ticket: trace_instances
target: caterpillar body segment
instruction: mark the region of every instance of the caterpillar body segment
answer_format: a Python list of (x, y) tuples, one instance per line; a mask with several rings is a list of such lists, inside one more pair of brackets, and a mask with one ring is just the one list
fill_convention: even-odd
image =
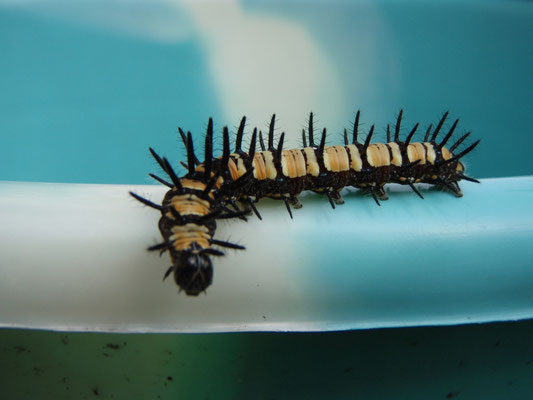
[(203, 291), (211, 284), (213, 275), (212, 264), (210, 257), (211, 243), (216, 227), (216, 218), (209, 217), (215, 207), (213, 200), (208, 196), (202, 196), (203, 191), (199, 184), (200, 182), (189, 179), (184, 185), (184, 191), (169, 190), (164, 197), (162, 215), (159, 221), (159, 228), (164, 240), (165, 247), (169, 252), (172, 265), (167, 271), (165, 278), (173, 271), (174, 279), (177, 285), (190, 295), (196, 295)]
[(419, 197), (424, 198), (415, 184), (424, 183), (444, 188), (458, 197), (463, 196), (458, 183), (463, 180), (479, 182), (465, 174), (465, 166), (460, 160), (479, 144), (479, 140), (462, 150), (457, 150), (471, 133), (466, 133), (447, 148), (458, 124), (456, 119), (445, 134), (444, 127), (449, 112), (445, 112), (435, 127), (429, 125), (421, 142), (413, 140), (420, 124), (414, 125), (404, 139), (400, 138), (403, 110), (399, 114), (393, 128), (387, 126), (387, 141), (383, 143), (371, 143), (375, 129), (373, 125), (365, 135), (360, 132), (358, 110), (350, 134), (344, 129), (344, 145), (326, 145), (327, 131), (323, 129), (319, 138), (315, 136), (314, 115), (310, 114), (307, 128), (302, 131), (303, 148), (283, 149), (285, 133), (281, 134), (277, 143), (274, 136), (275, 115), (271, 117), (266, 145), (261, 131), (253, 130), (248, 152), (243, 150), (243, 144), (246, 116), (242, 119), (236, 134), (235, 147), (231, 153), (228, 127), (223, 128), (223, 149), (221, 157), (213, 158), (213, 121), (209, 119), (204, 146), (204, 161), (200, 162), (195, 154), (191, 133), (179, 128), (179, 132), (187, 151), (187, 173), (179, 178), (166, 158), (161, 158), (153, 149), (149, 150), (161, 168), (168, 176), (169, 180), (150, 174), (156, 180), (170, 188), (160, 206), (131, 192), (132, 196), (144, 204), (161, 212), (159, 227), (164, 242), (151, 247), (150, 250), (169, 251), (172, 264), (165, 275), (173, 273), (176, 284), (189, 295), (198, 295), (212, 283), (213, 269), (210, 256), (220, 256), (225, 253), (212, 246), (240, 249), (245, 247), (214, 238), (217, 219), (244, 218), (252, 212), (262, 219), (254, 203), (265, 197), (283, 200), (292, 219), (292, 208), (303, 207), (297, 197), (307, 189), (326, 196), (332, 207), (345, 203), (340, 193), (344, 187), (354, 187), (368, 191), (378, 205), (389, 198), (384, 187), (389, 183), (408, 185)]
[[(450, 191), (458, 197), (463, 196), (457, 183), (462, 179), (473, 179), (464, 175), (464, 166), (459, 159), (477, 147), (478, 141), (456, 156), (445, 145), (451, 137), (458, 123), (457, 119), (441, 142), (437, 139), (448, 114), (445, 113), (435, 128), (430, 127), (425, 135), (428, 141), (420, 142), (411, 141), (419, 125), (413, 127), (404, 141), (400, 140), (400, 129), (402, 114), (400, 111), (394, 130), (394, 140), (386, 143), (371, 143), (374, 127), (367, 134), (363, 144), (358, 141), (359, 127), (359, 112), (354, 123), (354, 142), (343, 145), (325, 146), (325, 129), (318, 146), (313, 134), (313, 118), (311, 114), (307, 135), (305, 131), (303, 135), (305, 142), (314, 145), (296, 149), (282, 150), (280, 159), (276, 159), (276, 151), (268, 150), (257, 152), (251, 161), (246, 153), (232, 154), (230, 165), (232, 179), (239, 178), (248, 171), (246, 164), (253, 170), (250, 181), (239, 194), (243, 198), (251, 197), (257, 200), (263, 197), (287, 200), (301, 206), (296, 197), (304, 190), (310, 190), (327, 195), (332, 205), (344, 203), (339, 191), (348, 186), (369, 190), (377, 203), (388, 198), (384, 186), (389, 183), (396, 183), (410, 186), (419, 197), (424, 198), (414, 184), (425, 183), (439, 186)], [(273, 143), (269, 133), (269, 146)], [(349, 143), (345, 134), (345, 143)]]
[(157, 162), (170, 179), (171, 183), (150, 173), (150, 175), (171, 188), (165, 195), (161, 206), (154, 203), (134, 193), (130, 192), (133, 197), (144, 204), (160, 211), (159, 229), (163, 238), (163, 242), (150, 247), (151, 251), (169, 252), (172, 265), (168, 269), (163, 279), (166, 279), (172, 272), (176, 283), (188, 295), (197, 295), (205, 291), (212, 282), (213, 268), (210, 256), (224, 256), (223, 252), (213, 247), (212, 245), (234, 249), (244, 249), (243, 246), (213, 238), (216, 228), (216, 219), (243, 218), (248, 211), (236, 212), (228, 209), (223, 201), (216, 197), (224, 182), (221, 164), (214, 162), (212, 154), (212, 121), (210, 120), (206, 142), (206, 162), (202, 163), (197, 162), (190, 133), (183, 138), (188, 154), (188, 173), (179, 179), (166, 158), (161, 158), (152, 148), (150, 151)]

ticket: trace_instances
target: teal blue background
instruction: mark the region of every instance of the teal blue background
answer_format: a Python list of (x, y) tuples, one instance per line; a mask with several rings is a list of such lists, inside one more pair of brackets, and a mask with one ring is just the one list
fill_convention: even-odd
[(19, 11), (0, 9), (0, 45), (2, 61), (0, 65), (1, 111), (0, 180), (99, 183), (147, 183), (146, 174), (153, 166), (147, 155), (147, 147), (163, 148), (178, 147), (175, 132), (178, 120), (186, 127), (207, 119), (211, 113), (216, 115), (218, 108), (212, 101), (210, 80), (205, 70), (202, 51), (196, 43), (190, 42), (175, 44), (159, 43), (74, 25), (70, 23)]
[[(192, 131), (197, 140), (202, 137), (208, 116), (213, 116), (219, 125), (235, 126), (239, 121), (226, 121), (215, 96), (215, 86), (207, 69), (205, 49), (197, 35), (174, 41), (160, 41), (59, 18), (15, 8), (0, 8), (0, 180), (108, 183), (149, 183), (145, 173), (156, 168), (145, 150), (150, 145), (176, 160), (184, 155), (176, 134), (178, 124)], [(533, 144), (531, 132), (533, 109), (533, 52), (529, 39), (533, 36), (533, 8), (529, 2), (388, 2), (308, 2), (250, 2), (243, 4), (246, 12), (274, 17), (297, 24), (309, 34), (334, 68), (346, 93), (340, 108), (345, 120), (331, 125), (334, 133), (350, 121), (356, 108), (361, 108), (366, 125), (375, 122), (382, 137), (383, 128), (402, 107), (410, 123), (436, 121), (444, 110), (450, 109), (452, 118), (461, 117), (458, 133), (473, 130), (472, 139), (482, 139), (481, 147), (467, 159), (470, 173), (480, 178), (532, 174), (533, 166), (529, 152)], [(377, 26), (374, 36), (368, 38), (372, 58), (363, 59), (353, 48), (356, 40), (360, 41), (362, 24)], [(264, 121), (252, 121), (260, 126), (275, 112), (282, 116), (291, 111), (264, 109)], [(360, 77), (357, 71), (373, 68), (371, 77)], [(320, 118), (320, 103), (314, 109)]]
[[(79, 398), (177, 397), (212, 398), (337, 398), (465, 398), (526, 398), (532, 393), (533, 365), (532, 322), (472, 326), (306, 334), (157, 335), (119, 335), (71, 334), (0, 330), (0, 391), (7, 398)], [(196, 37), (177, 43), (160, 43), (18, 9), (0, 8), (0, 180), (105, 183), (149, 183), (145, 175), (155, 168), (146, 151), (148, 145), (163, 150), (175, 159), (184, 154), (174, 131), (178, 123), (201, 137), (207, 118), (212, 115), (222, 124), (236, 125), (237, 121), (226, 121), (213, 97), (214, 85), (207, 71), (205, 51)], [(356, 66), (372, 60), (360, 60), (350, 49), (356, 27), (368, 10), (362, 2), (306, 3), (245, 2), (248, 10), (296, 21), (309, 31), (334, 63), (349, 95), (343, 106), (347, 121), (359, 107), (383, 127), (402, 106), (412, 120), (434, 121), (448, 107), (483, 144), (468, 159), (471, 174), (478, 177), (532, 175), (533, 55), (533, 7), (530, 2), (377, 2), (373, 3), (386, 23), (386, 29), (375, 40), (375, 79), (363, 93), (350, 86)], [(387, 48), (392, 40), (402, 66), (402, 76), (388, 74)], [(265, 110), (265, 122), (270, 114), (286, 110)], [(108, 343), (121, 345), (119, 350), (107, 347)]]

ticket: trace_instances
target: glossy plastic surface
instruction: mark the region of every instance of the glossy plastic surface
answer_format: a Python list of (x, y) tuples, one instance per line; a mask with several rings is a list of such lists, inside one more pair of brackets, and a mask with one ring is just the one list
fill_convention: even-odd
[(399, 185), (390, 185), (390, 199), (379, 208), (370, 197), (357, 190), (346, 194), (346, 203), (333, 211), (325, 198), (309, 193), (302, 197), (303, 209), (294, 211), (294, 220), (290, 220), (281, 203), (265, 199), (258, 204), (264, 221), (251, 216), (248, 221), (221, 222), (215, 236), (220, 239), (230, 239), (246, 246), (246, 251), (227, 251), (226, 256), (214, 259), (214, 282), (205, 295), (191, 298), (179, 293), (171, 278), (164, 283), (160, 281), (169, 263), (168, 256), (148, 253), (145, 248), (161, 240), (157, 228), (158, 212), (143, 206), (128, 196), (128, 189), (159, 202), (165, 188), (149, 186), (78, 185), (4, 182), (0, 184), (0, 294), (0, 325), (9, 327), (126, 332), (308, 331), (465, 323), (533, 318), (533, 269), (531, 263), (533, 236), (533, 177), (483, 180), (481, 184), (463, 183), (464, 197), (456, 200), (451, 194), (429, 189), (423, 191), (425, 201)]

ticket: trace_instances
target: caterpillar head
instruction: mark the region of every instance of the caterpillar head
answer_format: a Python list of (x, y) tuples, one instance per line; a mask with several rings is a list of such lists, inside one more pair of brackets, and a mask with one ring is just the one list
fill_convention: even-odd
[(207, 254), (190, 251), (182, 251), (174, 260), (174, 265), (170, 268), (165, 277), (173, 271), (176, 284), (189, 295), (196, 296), (203, 292), (211, 285), (213, 274), (212, 262)]

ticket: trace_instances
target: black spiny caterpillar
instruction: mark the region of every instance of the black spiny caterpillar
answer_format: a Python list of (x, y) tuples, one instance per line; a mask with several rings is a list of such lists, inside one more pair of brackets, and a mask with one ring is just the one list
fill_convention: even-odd
[[(180, 135), (187, 149), (187, 173), (182, 177), (178, 177), (168, 160), (160, 157), (151, 147), (150, 152), (171, 181), (165, 180), (153, 174), (149, 175), (170, 188), (161, 206), (130, 192), (132, 196), (144, 204), (160, 211), (159, 228), (164, 240), (148, 250), (169, 251), (172, 264), (163, 278), (173, 272), (177, 285), (189, 295), (198, 295), (212, 283), (213, 270), (210, 256), (221, 256), (225, 254), (212, 246), (244, 250), (242, 246), (213, 238), (217, 219), (243, 218), (252, 211), (261, 219), (254, 203), (263, 197), (268, 197), (283, 200), (291, 217), (293, 208), (302, 208), (297, 196), (306, 189), (326, 195), (332, 207), (344, 202), (339, 192), (347, 185), (369, 191), (377, 204), (388, 198), (383, 186), (388, 183), (397, 183), (409, 186), (419, 197), (424, 198), (414, 184), (420, 182), (445, 188), (458, 197), (463, 196), (458, 184), (459, 180), (478, 181), (466, 175), (464, 164), (459, 160), (478, 146), (479, 140), (459, 152), (454, 153), (471, 133), (462, 134), (449, 148), (445, 147), (457, 127), (458, 119), (454, 122), (442, 140), (436, 140), (449, 114), (444, 114), (435, 128), (429, 125), (422, 142), (412, 142), (419, 125), (415, 125), (404, 140), (400, 140), (400, 130), (403, 111), (399, 113), (394, 129), (394, 136), (391, 140), (391, 128), (387, 125), (387, 143), (371, 143), (375, 126), (371, 127), (363, 143), (358, 141), (360, 112), (358, 110), (353, 126), (351, 144), (348, 139), (348, 131), (344, 129), (344, 145), (326, 146), (326, 129), (324, 128), (319, 142), (315, 142), (313, 117), (310, 113), (307, 132), (302, 131), (303, 148), (283, 150), (284, 132), (274, 145), (274, 114), (269, 126), (267, 147), (263, 141), (262, 132), (254, 128), (248, 152), (241, 150), (246, 120), (244, 116), (237, 131), (234, 153), (230, 152), (229, 130), (225, 126), (223, 130), (223, 152), (221, 157), (213, 158), (213, 121), (209, 119), (205, 141), (204, 161), (200, 163), (195, 154), (192, 136), (179, 128)], [(255, 151), (258, 140), (261, 151)]]

